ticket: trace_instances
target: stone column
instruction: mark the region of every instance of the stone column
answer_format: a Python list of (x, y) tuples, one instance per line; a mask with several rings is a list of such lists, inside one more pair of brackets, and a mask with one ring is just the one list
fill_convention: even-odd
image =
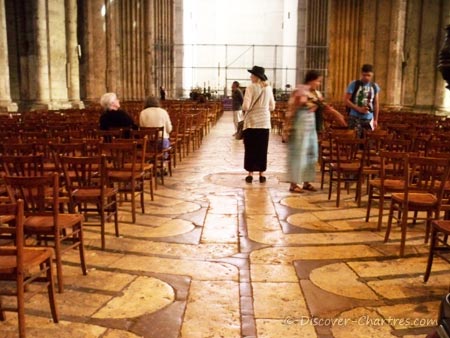
[(437, 39), (440, 31), (445, 26), (439, 27), (439, 19), (441, 15), (441, 11), (440, 0), (427, 0), (423, 2), (421, 13), (422, 16), (420, 38), (418, 54), (418, 61), (417, 90), (416, 107), (423, 111), (430, 111), (435, 104), (436, 86), (436, 80), (438, 76), (441, 77), (437, 70), (437, 58), (439, 47)]
[(0, 111), (17, 111), (18, 107), (16, 103), (12, 102), (11, 98), (10, 89), (9, 67), (7, 35), (6, 27), (5, 0), (0, 0), (0, 69), (3, 69), (0, 73)]
[[(450, 90), (444, 87), (446, 85), (439, 71), (436, 80), (436, 88), (435, 105), (437, 113), (445, 115), (450, 115)], [(445, 27), (450, 24), (450, 1), (443, 1), (442, 6), (439, 31), (439, 43), (438, 48), (440, 49), (442, 47), (445, 35)]]
[(389, 106), (399, 107), (401, 105), (402, 93), (402, 79), (403, 73), (402, 68), (405, 32), (406, 16), (406, 0), (395, 0), (391, 2), (391, 15), (390, 22), (389, 45), (389, 56), (387, 63), (386, 88), (384, 89), (385, 95), (385, 104)]
[(327, 96), (330, 101), (342, 102), (346, 87), (351, 80), (354, 80), (359, 72), (360, 64), (360, 37), (359, 32), (362, 1), (356, 0), (347, 0), (345, 1), (331, 1), (330, 11), (329, 32), (329, 77), (327, 83)]
[(412, 1), (408, 3), (407, 10), (407, 17), (405, 31), (405, 37), (403, 59), (402, 70), (403, 68), (403, 83), (402, 104), (405, 106), (412, 107), (415, 105), (417, 96), (417, 79), (418, 71), (417, 66), (419, 58), (420, 39), (421, 31), (420, 25), (422, 18), (422, 4), (418, 1)]
[(47, 19), (48, 21), (47, 12), (47, 1), (43, 1), (35, 0), (34, 4), (35, 6), (33, 14), (33, 19), (35, 31), (35, 44), (36, 50), (34, 67), (35, 71), (35, 78), (36, 82), (34, 83), (35, 103), (32, 108), (39, 109), (47, 109), (49, 105), (50, 97), (49, 59), (48, 54), (48, 38)]
[(73, 108), (83, 108), (84, 106), (80, 99), (80, 87), (78, 51), (79, 46), (77, 36), (77, 0), (65, 0), (66, 22), (66, 37), (67, 69), (68, 77), (67, 81), (68, 91), (68, 99)]
[(155, 54), (154, 45), (155, 37), (155, 33), (154, 29), (155, 25), (155, 10), (156, 6), (155, 6), (153, 1), (144, 1), (145, 23), (144, 33), (145, 39), (144, 38), (145, 43), (145, 80), (144, 84), (146, 95), (156, 95), (156, 89), (154, 84), (155, 70), (154, 64)]
[(86, 101), (92, 102), (97, 104), (100, 98), (106, 91), (106, 41), (105, 34), (106, 28), (105, 17), (103, 16), (101, 11), (105, 3), (105, 0), (91, 0), (85, 2), (85, 50), (82, 52), (85, 53), (85, 63), (84, 67), (86, 95)]
[(174, 7), (174, 21), (173, 19), (174, 27), (174, 42), (176, 46), (174, 46), (174, 77), (175, 91), (174, 93), (176, 97), (181, 97), (183, 94), (183, 45), (183, 0), (175, 0)]

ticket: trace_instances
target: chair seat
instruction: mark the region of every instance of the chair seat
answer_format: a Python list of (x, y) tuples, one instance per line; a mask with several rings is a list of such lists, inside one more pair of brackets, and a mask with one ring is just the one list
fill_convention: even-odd
[[(384, 187), (389, 190), (395, 190), (402, 191), (404, 188), (404, 184), (405, 184), (403, 180), (388, 179), (384, 179)], [(369, 181), (370, 185), (371, 185), (377, 188), (381, 188), (381, 179), (377, 178)]]
[(445, 233), (450, 235), (450, 220), (436, 220), (434, 221), (433, 222), (433, 226), (440, 232)]
[[(96, 188), (79, 188), (74, 191), (72, 196), (76, 199), (84, 201), (90, 199), (94, 200), (100, 198), (101, 194), (101, 190)], [(105, 197), (110, 197), (114, 196), (117, 192), (117, 189), (113, 188), (105, 188), (104, 191)]]
[[(417, 207), (423, 207), (425, 208), (433, 206), (437, 203), (438, 200), (436, 196), (432, 194), (426, 193), (409, 193), (409, 205)], [(404, 193), (396, 193), (392, 194), (392, 199), (400, 203), (404, 202)]]
[[(23, 253), (24, 263), (24, 267), (26, 270), (34, 266), (38, 265), (53, 255), (53, 248), (33, 248), (25, 247)], [(16, 247), (0, 247), (0, 274), (13, 274), (14, 270), (17, 266), (17, 256), (12, 252), (15, 252)]]
[(130, 179), (132, 177), (136, 179), (137, 179), (141, 178), (144, 174), (143, 171), (136, 171), (133, 173), (129, 171), (110, 171), (108, 174), (108, 175), (112, 180), (119, 181), (124, 181), (128, 182)]
[(330, 167), (334, 170), (349, 171), (351, 171), (358, 172), (361, 168), (359, 161), (358, 163), (341, 163), (339, 169), (337, 163), (330, 163)]
[(7, 223), (15, 219), (15, 216), (13, 215), (0, 215), (0, 223)]
[[(54, 226), (53, 216), (31, 216), (26, 218), (24, 225), (25, 232), (41, 231), (46, 228), (50, 229)], [(70, 228), (83, 221), (83, 216), (79, 214), (58, 214), (58, 220), (60, 228)]]

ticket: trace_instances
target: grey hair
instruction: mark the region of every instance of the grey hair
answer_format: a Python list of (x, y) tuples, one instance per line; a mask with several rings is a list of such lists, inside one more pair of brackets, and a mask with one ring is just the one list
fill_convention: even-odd
[(112, 103), (117, 99), (117, 95), (115, 93), (111, 92), (109, 93), (107, 93), (103, 94), (100, 100), (100, 105), (105, 109), (109, 109)]

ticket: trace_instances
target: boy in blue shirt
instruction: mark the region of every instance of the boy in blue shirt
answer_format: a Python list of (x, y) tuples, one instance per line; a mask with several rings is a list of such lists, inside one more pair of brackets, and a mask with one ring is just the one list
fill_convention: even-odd
[(348, 125), (349, 129), (356, 129), (359, 137), (363, 138), (363, 129), (373, 130), (377, 127), (377, 123), (379, 111), (379, 103), (378, 96), (380, 88), (377, 84), (371, 81), (373, 77), (373, 66), (369, 64), (363, 64), (361, 71), (361, 78), (350, 83), (347, 89), (344, 97), (344, 101), (349, 110), (349, 118)]

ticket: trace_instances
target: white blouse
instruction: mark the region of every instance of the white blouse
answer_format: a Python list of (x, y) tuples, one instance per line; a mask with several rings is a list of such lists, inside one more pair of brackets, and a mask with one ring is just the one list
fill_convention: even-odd
[[(253, 84), (253, 83), (246, 88), (242, 109), (245, 111), (243, 129), (252, 128), (271, 129), (270, 116), (270, 111), (275, 110), (275, 102), (271, 86), (262, 87), (258, 84)], [(257, 99), (261, 92), (261, 96), (255, 104), (254, 103)]]
[(169, 138), (169, 134), (172, 130), (172, 126), (170, 118), (166, 110), (158, 107), (151, 107), (147, 108), (140, 112), (139, 121), (139, 125), (143, 127), (164, 127), (164, 133), (163, 138)]

